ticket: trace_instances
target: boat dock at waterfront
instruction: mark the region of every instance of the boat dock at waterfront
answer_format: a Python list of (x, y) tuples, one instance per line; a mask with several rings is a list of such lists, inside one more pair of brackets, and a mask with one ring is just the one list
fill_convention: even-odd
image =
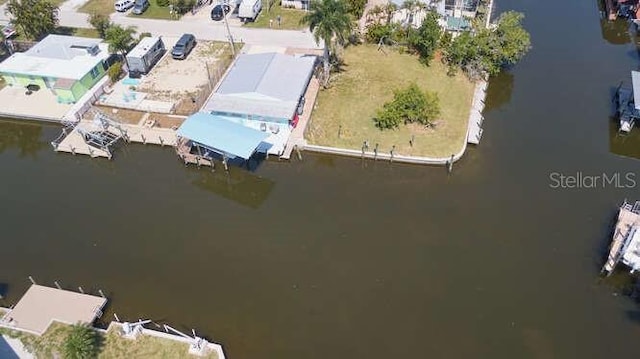
[(102, 315), (102, 310), (107, 302), (106, 298), (71, 291), (32, 284), (13, 309), (9, 309), (0, 320), (0, 327), (18, 330), (41, 336), (54, 321), (71, 325), (78, 323), (91, 323)]
[(640, 200), (632, 204), (625, 201), (620, 208), (615, 227), (609, 254), (606, 262), (602, 269), (605, 274), (611, 274), (620, 261), (631, 268), (632, 273), (640, 268)]
[(484, 101), (486, 97), (486, 92), (488, 84), (486, 81), (481, 81), (476, 84), (469, 117), (468, 126), (467, 142), (475, 145), (479, 144), (483, 132), (482, 127), (483, 118), (482, 113), (484, 106)]
[(94, 110), (94, 121), (84, 120), (77, 123), (67, 123), (63, 129), (60, 137), (51, 143), (55, 151), (87, 155), (94, 157), (113, 158), (111, 147), (121, 140), (145, 144), (176, 146), (177, 142), (176, 131), (172, 129), (154, 127), (154, 123), (147, 120), (140, 125), (124, 124), (113, 120), (98, 110)]

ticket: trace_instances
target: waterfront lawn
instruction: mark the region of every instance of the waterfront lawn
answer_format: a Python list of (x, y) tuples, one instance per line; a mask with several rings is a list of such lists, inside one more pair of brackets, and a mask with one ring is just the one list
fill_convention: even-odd
[[(273, 23), (272, 28), (277, 29), (296, 30), (303, 29), (307, 26), (299, 23), (306, 12), (301, 10), (282, 8), (280, 5), (274, 4), (268, 13), (264, 7), (255, 21), (246, 23), (244, 26), (254, 28), (269, 28), (269, 20), (272, 19)], [(279, 14), (281, 17), (281, 25), (279, 28), (276, 19)]]
[(90, 14), (96, 13), (108, 16), (114, 12), (115, 12), (114, 6), (115, 0), (90, 0), (78, 9), (78, 13), (79, 12)]
[[(138, 358), (144, 359), (165, 358), (178, 358), (193, 357), (188, 352), (188, 344), (176, 341), (141, 335), (135, 340), (129, 340), (121, 337), (113, 328), (105, 334), (99, 333), (98, 338), (99, 353), (98, 359), (107, 359)], [(0, 329), (0, 333), (20, 340), (26, 348), (38, 358), (50, 358), (57, 357), (61, 351), (62, 345), (72, 326), (54, 322), (42, 336), (37, 336), (13, 330)], [(217, 354), (214, 352), (202, 358), (211, 359), (218, 359)]]
[[(386, 55), (374, 45), (349, 46), (343, 53), (344, 64), (340, 72), (333, 74), (329, 89), (324, 89), (319, 92), (315, 108), (305, 135), (309, 143), (319, 145), (361, 150), (364, 141), (368, 139), (370, 152), (378, 142), (380, 152), (388, 153), (395, 144), (395, 154), (416, 156), (439, 157), (448, 157), (460, 151), (465, 139), (474, 89), (474, 85), (461, 74), (453, 77), (447, 76), (445, 67), (437, 56), (429, 66), (422, 65), (416, 56), (386, 49)], [(441, 115), (432, 129), (417, 125), (401, 125), (399, 129), (382, 131), (376, 128), (372, 119), (378, 109), (393, 98), (393, 90), (407, 87), (414, 80), (422, 90), (436, 91), (440, 99)], [(413, 148), (409, 143), (413, 134), (415, 136)], [(339, 128), (342, 136), (338, 137)]]

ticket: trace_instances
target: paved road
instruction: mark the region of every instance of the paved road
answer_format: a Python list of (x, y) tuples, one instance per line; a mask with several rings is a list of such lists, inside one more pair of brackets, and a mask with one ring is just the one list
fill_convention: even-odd
[[(111, 18), (114, 23), (125, 26), (136, 26), (139, 32), (149, 32), (154, 35), (173, 36), (178, 36), (184, 33), (193, 33), (198, 39), (209, 40), (227, 41), (228, 37), (223, 22), (217, 22), (210, 20), (208, 16), (212, 6), (204, 7), (196, 16), (188, 14), (178, 21), (158, 20), (128, 17), (124, 14), (116, 13), (112, 14)], [(274, 46), (305, 48), (316, 48), (320, 47), (313, 39), (312, 35), (307, 31), (278, 30), (266, 29), (254, 29), (242, 27), (239, 21), (231, 14), (229, 19), (230, 31), (235, 41), (240, 41), (250, 44), (256, 44)], [(88, 15), (76, 12), (77, 8), (83, 4), (86, 0), (68, 0), (60, 6), (60, 26), (87, 28), (91, 27), (88, 21)], [(9, 20), (2, 5), (0, 9), (0, 22)]]

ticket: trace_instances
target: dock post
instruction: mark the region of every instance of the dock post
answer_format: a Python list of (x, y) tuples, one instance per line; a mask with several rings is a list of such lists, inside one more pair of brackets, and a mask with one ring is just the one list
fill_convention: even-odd
[(394, 157), (395, 145), (393, 145), (391, 150), (390, 151), (390, 161), (392, 164)]
[(115, 319), (116, 319), (117, 322), (121, 322), (119, 318), (115, 312), (113, 314)]
[(377, 159), (378, 151), (379, 144), (377, 142), (374, 149), (374, 161), (378, 160)]
[(447, 163), (448, 173), (450, 174), (452, 171), (454, 156), (452, 153), (450, 160)]
[(75, 149), (75, 147), (71, 146), (70, 147), (71, 152), (74, 156), (76, 154)]
[(298, 145), (295, 145), (296, 155), (297, 153), (298, 160), (302, 160), (301, 152), (300, 151)]
[(55, 286), (60, 290), (62, 289), (59, 283), (57, 282), (59, 281), (54, 281)]
[(31, 282), (33, 284), (37, 284), (33, 278), (32, 276), (28, 276), (28, 278)]
[(98, 290), (98, 291), (100, 295), (104, 298), (106, 298), (106, 297), (101, 289)]
[(84, 294), (84, 292), (82, 288), (82, 287), (79, 286), (78, 288), (81, 293)]
[(364, 160), (365, 150), (365, 144), (364, 141), (361, 149), (361, 159)]
[(229, 172), (228, 163), (227, 164), (227, 159), (226, 155), (223, 155), (223, 164), (226, 172)]
[(141, 133), (140, 135), (142, 140), (143, 144), (146, 144), (146, 139), (144, 135), (144, 134)]
[(164, 141), (162, 137), (160, 136), (158, 136), (161, 146), (164, 146)]

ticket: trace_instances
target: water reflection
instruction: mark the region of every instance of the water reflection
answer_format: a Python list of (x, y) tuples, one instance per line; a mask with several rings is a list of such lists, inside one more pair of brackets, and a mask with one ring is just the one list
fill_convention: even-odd
[(485, 111), (499, 110), (504, 105), (510, 102), (514, 84), (514, 75), (507, 71), (503, 71), (498, 75), (490, 79), (487, 89), (487, 93), (485, 105)]
[(46, 142), (41, 141), (43, 126), (29, 122), (22, 122), (18, 123), (5, 120), (0, 120), (0, 153), (13, 148), (19, 149), (19, 154), (20, 158), (28, 156), (35, 158), (38, 151), (47, 146)]
[(609, 119), (609, 146), (610, 152), (622, 156), (640, 159), (640, 128), (636, 126), (629, 134), (621, 134), (618, 130), (618, 122), (617, 118), (611, 117)]
[(211, 192), (242, 205), (255, 209), (259, 208), (267, 198), (273, 189), (275, 182), (269, 179), (258, 176), (245, 170), (232, 167), (230, 172), (227, 173), (221, 170), (214, 172), (206, 169), (194, 170), (200, 172), (192, 182), (196, 186), (204, 190)]
[(602, 34), (603, 39), (607, 41), (612, 44), (619, 45), (624, 44), (631, 43), (633, 38), (632, 24), (625, 19), (620, 19), (613, 21), (609, 21), (605, 19), (600, 19), (600, 23)]

